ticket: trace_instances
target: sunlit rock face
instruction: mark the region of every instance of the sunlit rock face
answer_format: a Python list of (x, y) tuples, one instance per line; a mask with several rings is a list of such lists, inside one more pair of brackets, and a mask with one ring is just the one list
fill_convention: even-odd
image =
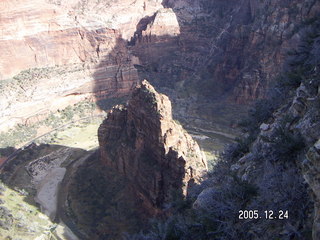
[(133, 38), (132, 39), (135, 44), (139, 44), (155, 42), (167, 41), (171, 38), (177, 37), (180, 33), (180, 27), (176, 15), (170, 7), (165, 9), (161, 9), (152, 16), (148, 18), (144, 19), (146, 21), (141, 21)]
[[(134, 2), (130, 1), (97, 1), (47, 1), (43, 0), (29, 1), (19, 0), (15, 1), (3, 0), (0, 6), (0, 25), (1, 29), (0, 42), (0, 46), (2, 50), (0, 54), (0, 67), (1, 79), (7, 78), (16, 74), (22, 70), (30, 68), (60, 65), (72, 63), (93, 62), (98, 62), (111, 51), (113, 46), (111, 42), (116, 37), (120, 37), (124, 39), (129, 39), (133, 34), (136, 29), (137, 22), (145, 16), (151, 15), (162, 6), (160, 2), (139, 0)], [(119, 32), (119, 36), (114, 36), (109, 30), (109, 28)]]
[(139, 81), (137, 71), (132, 64), (139, 64), (139, 59), (130, 55), (127, 46), (126, 40), (133, 36), (137, 25), (141, 18), (151, 15), (163, 6), (159, 1), (97, 1), (47, 1), (43, 0), (27, 1), (19, 0), (15, 1), (3, 0), (0, 5), (0, 80), (1, 86), (0, 127), (2, 132), (20, 123), (29, 124), (43, 119), (52, 111), (64, 108), (85, 99), (95, 101), (109, 97), (115, 97), (128, 94)]
[(100, 126), (98, 133), (101, 157), (101, 161), (108, 166), (112, 167), (125, 176), (133, 183), (146, 209), (154, 213), (159, 209), (164, 208), (166, 204), (173, 200), (174, 196), (187, 196), (188, 190), (195, 182), (199, 182), (206, 172), (207, 168), (206, 160), (198, 145), (182, 127), (172, 119), (171, 103), (167, 96), (157, 93), (153, 87), (145, 80), (133, 92), (130, 100), (127, 106), (118, 106), (114, 107), (105, 120)]

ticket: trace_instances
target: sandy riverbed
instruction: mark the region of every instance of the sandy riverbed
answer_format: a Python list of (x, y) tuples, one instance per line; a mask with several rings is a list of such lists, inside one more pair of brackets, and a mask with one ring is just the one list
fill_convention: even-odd
[(66, 169), (64, 168), (57, 167), (47, 174), (41, 182), (40, 186), (37, 190), (37, 194), (35, 198), (36, 202), (38, 202), (41, 206), (41, 210), (48, 216), (52, 219), (55, 217), (57, 208), (57, 198), (59, 187), (59, 185), (63, 179), (66, 171)]
[[(46, 214), (51, 220), (55, 219), (57, 213), (58, 203), (58, 195), (61, 183), (65, 176), (66, 168), (60, 166), (72, 155), (70, 148), (62, 148), (47, 155), (41, 157), (30, 162), (26, 168), (30, 176), (32, 176), (32, 181), (36, 188), (37, 192), (35, 197), (35, 201), (40, 204), (42, 212)], [(61, 220), (55, 229), (55, 235), (61, 239), (70, 240), (80, 240), (73, 233)]]

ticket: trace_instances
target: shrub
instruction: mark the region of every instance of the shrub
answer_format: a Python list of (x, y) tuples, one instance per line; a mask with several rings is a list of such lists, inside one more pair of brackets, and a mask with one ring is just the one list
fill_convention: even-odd
[(268, 120), (272, 115), (272, 114), (276, 107), (273, 103), (272, 99), (260, 99), (262, 100), (257, 100), (253, 107), (249, 110), (247, 118), (244, 119), (239, 122), (239, 126), (242, 127), (242, 128), (244, 132), (248, 132), (250, 136), (250, 138), (255, 138), (259, 132), (259, 128), (260, 124)]
[(66, 120), (68, 121), (72, 119), (74, 115), (74, 111), (72, 107), (70, 106), (67, 107), (61, 111), (61, 117)]
[[(312, 239), (309, 237), (301, 237), (304, 235), (308, 236), (308, 230), (307, 223), (310, 219), (309, 215), (312, 210), (312, 202), (309, 198), (304, 180), (299, 171), (292, 162), (288, 164), (266, 162), (265, 167), (269, 171), (265, 171), (259, 183), (258, 197), (253, 200), (247, 207), (249, 209), (258, 209), (261, 213), (267, 209), (275, 212), (289, 210), (289, 219), (278, 221), (262, 221), (257, 223), (260, 229), (257, 233), (257, 239), (272, 239), (277, 237), (273, 233), (286, 232), (278, 239)], [(251, 224), (251, 229), (255, 228), (254, 224)], [(292, 236), (300, 236), (295, 238)]]
[(230, 146), (224, 154), (224, 157), (226, 157), (229, 159), (238, 159), (240, 158), (248, 152), (249, 152), (249, 148), (252, 141), (253, 141), (251, 138), (247, 137), (243, 137), (241, 138), (236, 138), (236, 143)]
[(275, 148), (274, 146), (275, 155), (279, 159), (274, 159), (277, 160), (288, 160), (290, 159), (295, 160), (294, 156), (296, 155), (298, 151), (302, 150), (305, 146), (305, 144), (301, 134), (298, 132), (293, 132), (283, 127), (278, 127), (275, 132), (275, 136), (272, 140), (273, 144), (274, 142)]

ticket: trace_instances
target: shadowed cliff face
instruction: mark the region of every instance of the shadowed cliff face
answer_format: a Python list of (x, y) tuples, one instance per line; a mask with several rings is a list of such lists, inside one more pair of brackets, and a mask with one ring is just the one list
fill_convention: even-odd
[(94, 85), (92, 91), (96, 102), (101, 109), (107, 110), (103, 100), (114, 97), (116, 98), (118, 97), (127, 96), (132, 90), (139, 82), (139, 78), (138, 73), (134, 66), (135, 63), (140, 62), (137, 58), (131, 55), (130, 54), (127, 48), (127, 42), (119, 36), (116, 40), (116, 43), (114, 47), (110, 52), (107, 57), (101, 60), (98, 66), (98, 70), (93, 74), (94, 80)]
[[(114, 93), (127, 93), (124, 89), (132, 89), (139, 80), (148, 79), (159, 90), (167, 94), (173, 102), (175, 116), (188, 122), (206, 119), (212, 122), (222, 116), (227, 116), (227, 112), (221, 112), (221, 106), (228, 106), (234, 104), (248, 104), (256, 99), (265, 97), (269, 85), (283, 67), (283, 61), (288, 49), (296, 45), (300, 35), (299, 28), (305, 20), (315, 16), (319, 8), (319, 3), (315, 1), (305, 1), (283, 2), (271, 1), (267, 3), (246, 0), (229, 2), (200, 0), (198, 1), (162, 1), (163, 8), (141, 19), (136, 26), (133, 34), (129, 40), (120, 37), (111, 54), (111, 58), (118, 57), (120, 64), (114, 64), (116, 71), (103, 70), (109, 57), (101, 61), (100, 67), (103, 71), (97, 72), (95, 92), (109, 88), (99, 99)], [(103, 87), (99, 78), (108, 76), (109, 81)], [(232, 126), (232, 121), (222, 124), (223, 128)], [(242, 110), (240, 106), (234, 115), (240, 115)], [(234, 111), (235, 107), (230, 107), (230, 111)]]
[(187, 196), (188, 190), (194, 183), (199, 181), (206, 171), (207, 167), (206, 160), (198, 145), (181, 126), (173, 121), (170, 100), (164, 95), (158, 94), (154, 89), (147, 81), (143, 81), (141, 85), (135, 88), (130, 99), (127, 107), (119, 106), (113, 108), (106, 119), (99, 128), (98, 135), (102, 162), (108, 166), (112, 167), (125, 176), (134, 183), (137, 192), (146, 209), (152, 213), (157, 213), (158, 209), (163, 208), (172, 201), (175, 194), (180, 197)]
[(282, 1), (280, 5), (278, 1), (259, 2), (246, 0), (238, 1), (206, 1), (202, 0), (194, 1), (172, 1), (168, 0), (161, 3), (166, 7), (172, 9), (178, 21), (180, 33), (175, 36), (158, 37), (161, 32), (161, 25), (151, 19), (146, 28), (137, 35), (133, 52), (140, 59), (142, 67), (139, 72), (142, 78), (151, 79), (152, 83), (160, 87), (174, 88), (182, 95), (189, 95), (219, 100), (226, 99), (232, 102), (247, 103), (258, 98), (264, 97), (269, 84), (282, 68), (283, 62), (287, 49), (297, 44), (299, 37), (299, 26), (304, 20), (317, 15), (320, 7), (318, 1)]

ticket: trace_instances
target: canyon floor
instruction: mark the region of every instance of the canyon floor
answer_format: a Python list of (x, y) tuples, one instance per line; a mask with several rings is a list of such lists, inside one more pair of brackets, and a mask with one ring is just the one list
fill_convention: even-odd
[[(103, 206), (104, 211), (108, 212), (107, 216), (113, 216), (109, 220), (102, 215), (104, 225), (109, 223), (106, 231), (116, 239), (123, 232), (135, 232), (144, 225), (142, 215), (137, 214), (138, 204), (129, 208), (131, 201), (127, 199), (134, 199), (134, 194), (130, 189), (130, 185), (125, 184), (125, 179), (118, 177), (114, 171), (104, 169), (103, 175), (99, 170), (89, 175), (87, 171), (93, 164), (95, 169), (100, 169), (97, 151), (98, 146), (97, 131), (104, 116), (100, 115), (90, 118), (71, 120), (59, 127), (53, 129), (42, 126), (40, 133), (36, 135), (34, 139), (27, 138), (27, 141), (18, 144), (19, 149), (2, 148), (1, 152), (4, 157), (16, 152), (2, 168), (1, 177), (7, 189), (3, 197), (5, 204), (0, 206), (5, 206), (9, 211), (9, 219), (13, 219), (10, 225), (19, 230), (10, 231), (0, 227), (0, 236), (16, 238), (25, 234), (30, 234), (30, 238), (38, 236), (33, 239), (46, 239), (51, 234), (59, 239), (82, 239), (87, 239), (90, 234), (94, 235), (97, 222), (102, 220), (97, 216)], [(236, 136), (226, 132), (220, 132), (216, 129), (206, 129), (190, 124), (185, 128), (199, 144), (206, 156), (211, 167), (226, 144), (233, 142)], [(33, 230), (26, 226), (22, 229), (18, 220), (21, 213), (25, 223), (29, 221), (34, 221), (32, 216), (24, 211), (34, 212), (45, 223), (39, 223), (40, 229)], [(109, 182), (108, 186), (96, 184), (97, 188), (93, 191), (89, 181), (100, 182), (102, 176)], [(100, 192), (107, 195), (101, 203), (93, 202), (92, 194), (96, 194)], [(113, 221), (112, 218), (118, 218), (124, 223), (120, 226)], [(10, 204), (14, 195), (15, 205)], [(25, 210), (25, 204), (32, 210)], [(77, 182), (76, 178), (83, 178)], [(141, 217), (137, 223), (137, 216)], [(126, 212), (119, 209), (127, 209)], [(113, 179), (111, 183), (108, 179)], [(130, 208), (134, 212), (128, 211)]]

